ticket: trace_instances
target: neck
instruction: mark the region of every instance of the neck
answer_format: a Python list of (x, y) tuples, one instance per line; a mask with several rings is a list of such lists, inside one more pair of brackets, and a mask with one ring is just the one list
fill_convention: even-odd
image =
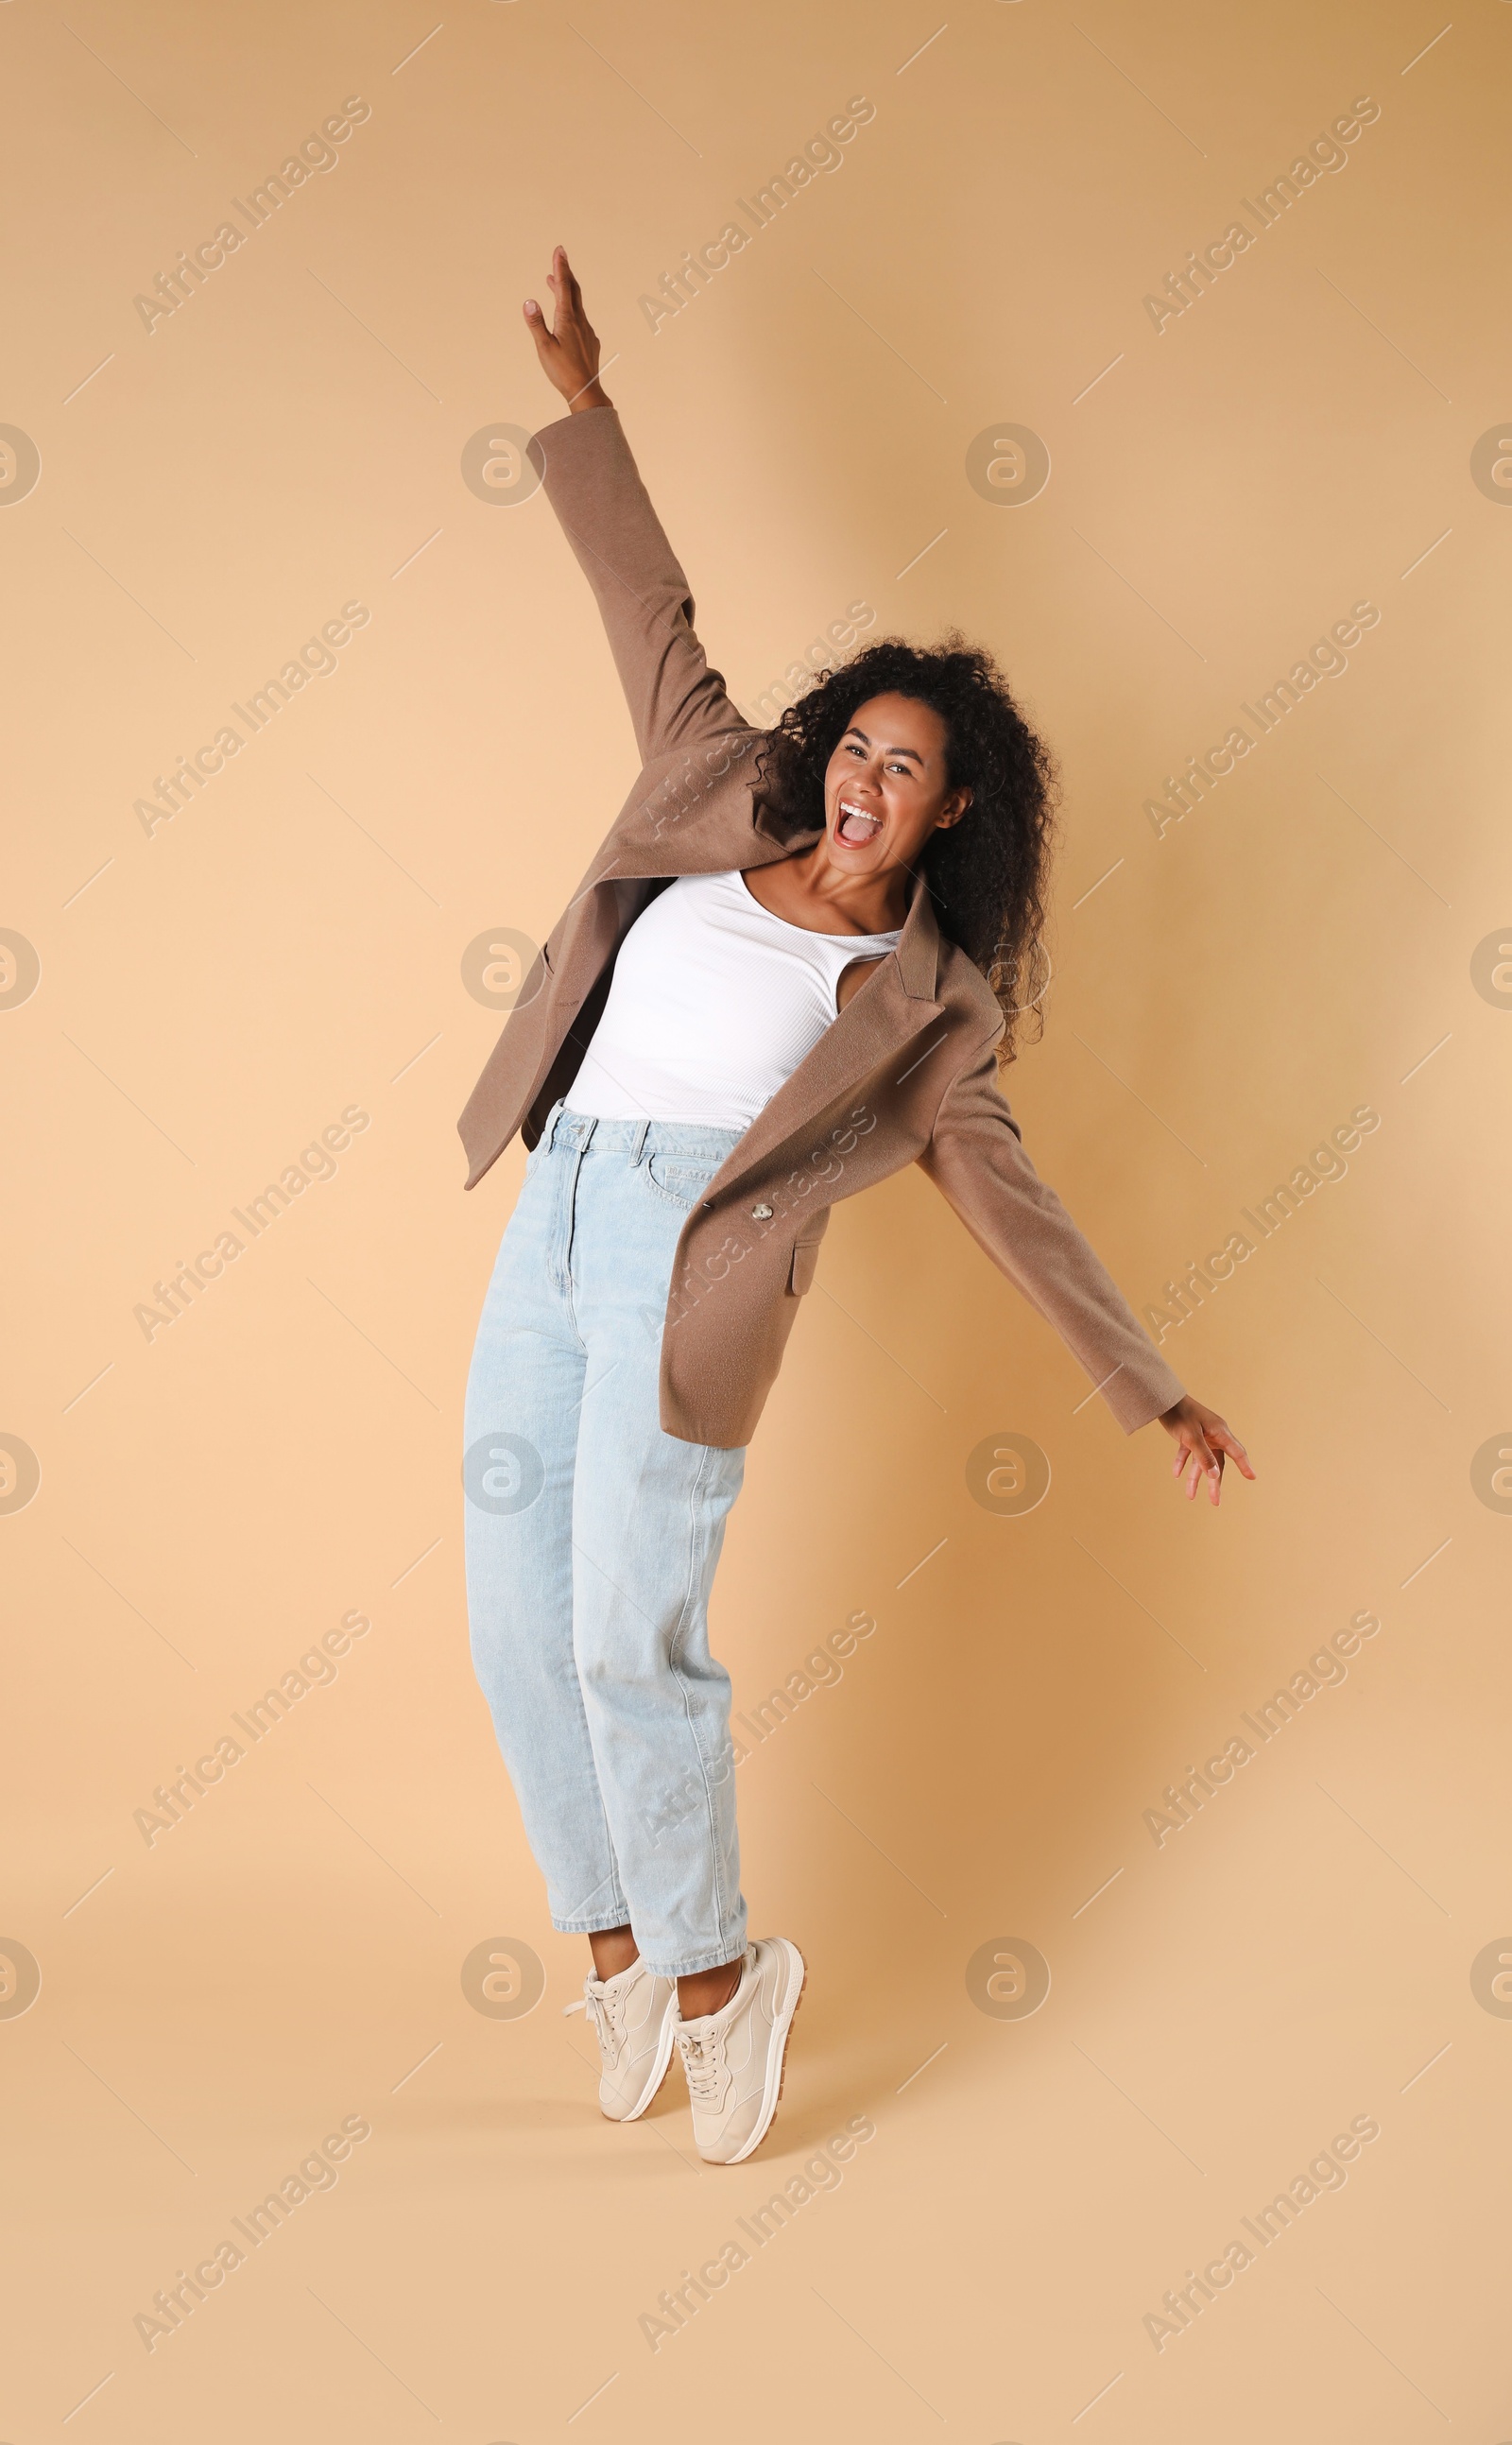
[(849, 930), (873, 935), (900, 930), (907, 916), (912, 875), (903, 867), (888, 867), (860, 876), (838, 864), (831, 855), (828, 832), (811, 849), (797, 853), (789, 863), (789, 870), (800, 889), (827, 918), (822, 930), (838, 933)]

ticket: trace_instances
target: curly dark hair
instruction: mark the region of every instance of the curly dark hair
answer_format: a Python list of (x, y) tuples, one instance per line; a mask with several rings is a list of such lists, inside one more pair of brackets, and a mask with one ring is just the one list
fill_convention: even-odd
[(920, 863), (942, 929), (982, 972), (1004, 1012), (1005, 1031), (999, 1058), (1012, 1060), (1020, 1028), (1037, 1035), (1049, 968), (1043, 943), (1056, 770), (1050, 749), (1023, 718), (992, 654), (951, 632), (932, 649), (886, 636), (817, 680), (767, 733), (758, 756), (756, 786), (780, 826), (795, 833), (824, 820), (824, 780), (830, 758), (864, 701), (893, 692), (931, 706), (946, 725), (947, 786), (970, 786), (973, 802), (960, 822), (930, 836)]

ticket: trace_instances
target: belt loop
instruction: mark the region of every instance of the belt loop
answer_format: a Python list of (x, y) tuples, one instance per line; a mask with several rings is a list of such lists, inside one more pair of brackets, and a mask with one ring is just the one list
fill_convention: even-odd
[(630, 1161), (632, 1169), (640, 1165), (651, 1121), (647, 1118), (640, 1122), (630, 1148)]
[(559, 1100), (553, 1107), (550, 1115), (544, 1140), (543, 1151), (549, 1154), (553, 1147), (557, 1128), (564, 1109), (562, 1104)]

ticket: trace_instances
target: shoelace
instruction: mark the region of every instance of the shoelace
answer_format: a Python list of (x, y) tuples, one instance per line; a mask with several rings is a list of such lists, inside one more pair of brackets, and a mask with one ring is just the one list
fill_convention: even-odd
[(701, 2037), (683, 2030), (678, 2034), (690, 2099), (695, 2107), (718, 2108), (722, 2090), (724, 2075), (723, 2046), (719, 2037), (715, 2032)]
[(583, 2009), (593, 2027), (602, 2052), (607, 2061), (617, 2061), (622, 2042), (622, 2025), (625, 1998), (623, 1990), (613, 1996), (596, 1992), (587, 1985), (584, 1995), (563, 2006), (564, 2017)]

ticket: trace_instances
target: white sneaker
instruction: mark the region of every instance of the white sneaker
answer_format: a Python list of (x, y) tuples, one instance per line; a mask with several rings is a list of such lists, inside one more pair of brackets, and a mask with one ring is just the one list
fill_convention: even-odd
[(619, 2122), (636, 2119), (647, 2110), (661, 2087), (670, 2062), (678, 2016), (676, 1981), (652, 1974), (640, 1960), (603, 1983), (590, 1974), (585, 1979), (584, 2008), (598, 2039), (602, 2066), (599, 2095), (603, 2115)]
[(782, 2092), (786, 2041), (806, 1983), (806, 1966), (795, 1945), (784, 1938), (755, 1941), (746, 1951), (741, 1978), (734, 1995), (719, 2012), (689, 2022), (677, 2018), (676, 2032), (692, 2104), (695, 2142), (706, 2161), (734, 2164), (753, 2155), (772, 2124)]

